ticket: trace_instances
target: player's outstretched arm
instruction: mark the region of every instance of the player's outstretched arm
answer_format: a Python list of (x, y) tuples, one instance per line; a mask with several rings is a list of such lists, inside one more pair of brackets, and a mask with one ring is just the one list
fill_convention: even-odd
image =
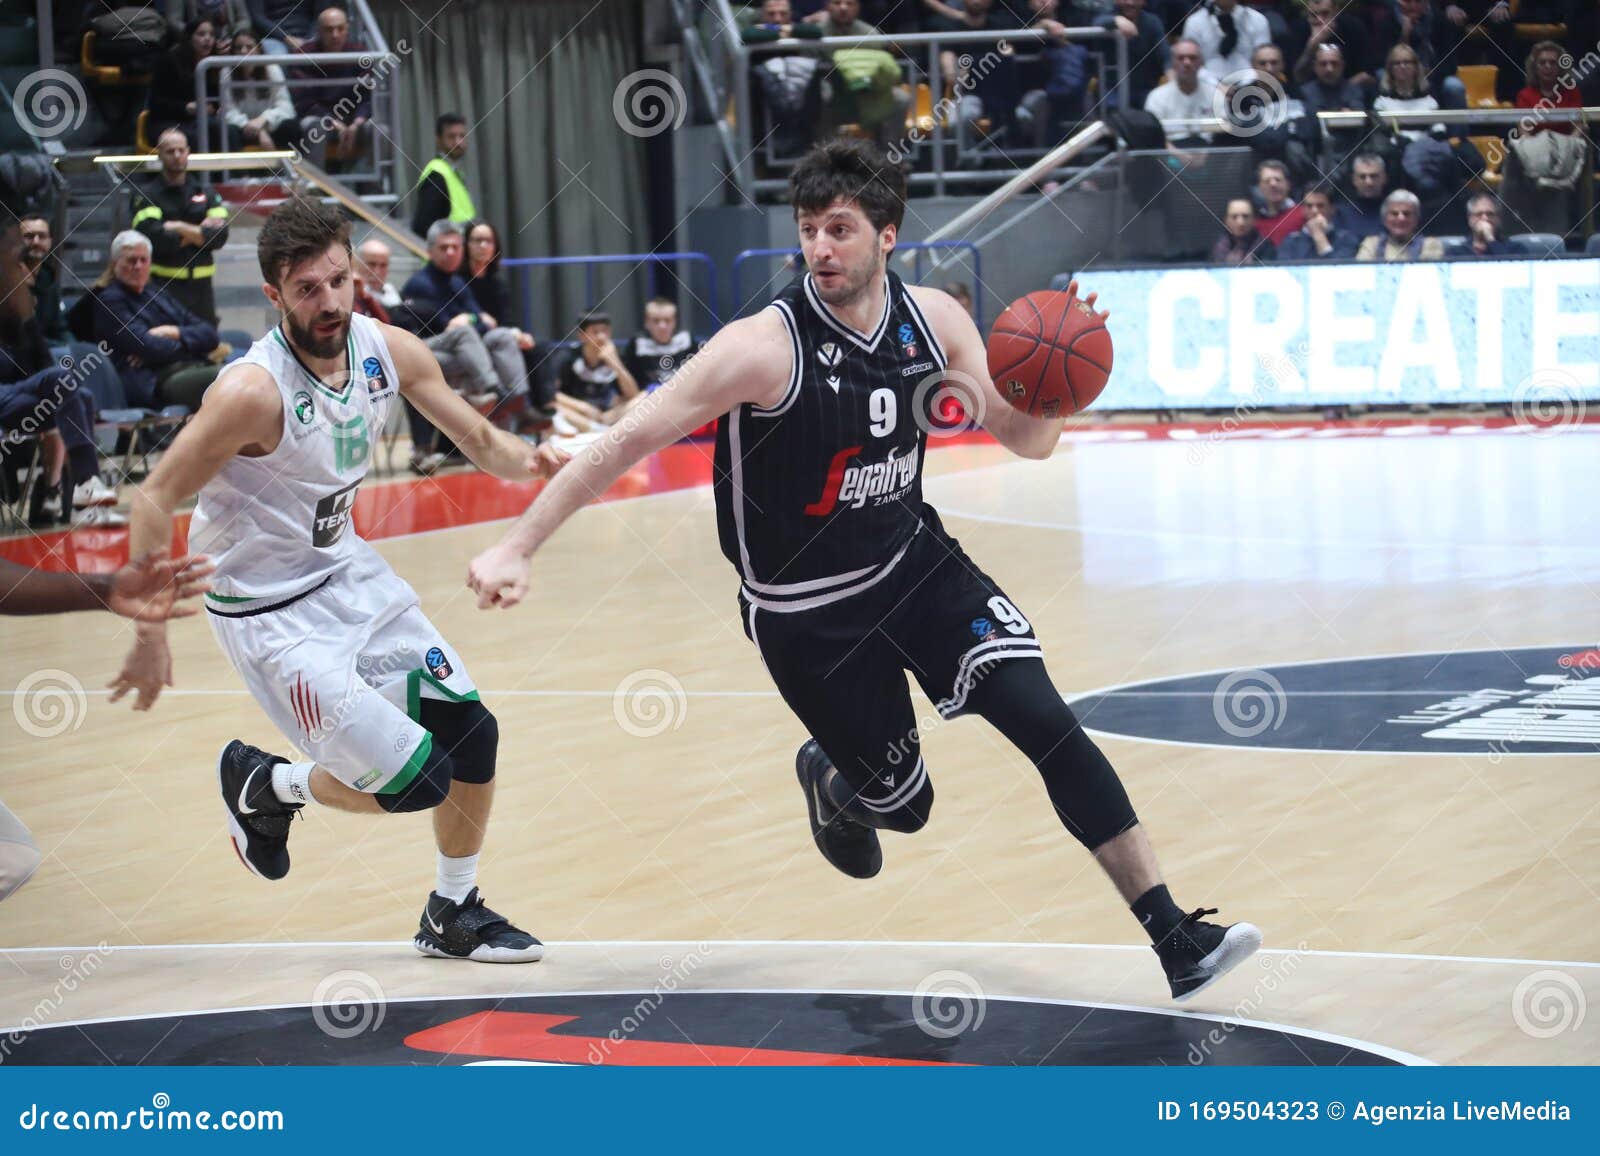
[[(282, 432), (283, 410), (279, 390), (268, 372), (256, 365), (242, 364), (230, 367), (207, 391), (199, 412), (185, 425), (152, 473), (133, 495), (130, 524), (130, 557), (140, 559), (171, 549), (173, 511), (200, 491), (232, 457), (241, 452), (264, 454), (275, 450)], [(171, 660), (163, 621), (139, 621), (134, 644), (112, 686), (110, 701), (116, 702), (130, 691), (136, 692), (133, 709), (143, 711), (153, 705), (163, 686), (172, 686)]]
[(637, 402), (619, 425), (609, 429), (572, 461), (540, 494), (499, 543), (472, 560), (467, 583), (478, 596), (479, 608), (513, 606), (525, 596), (531, 556), (571, 514), (606, 491), (630, 466), (742, 404), (771, 405), (779, 401), (787, 385), (792, 366), (791, 344), (783, 324), (774, 310), (767, 309), (751, 317), (729, 324), (663, 385)]
[(0, 615), (27, 615), (104, 609), (137, 621), (157, 622), (198, 612), (192, 600), (210, 587), (207, 579), (214, 569), (206, 556), (186, 556), (175, 560), (162, 550), (135, 559), (113, 573), (46, 572), (30, 569), (0, 558)]
[(422, 340), (402, 329), (386, 325), (383, 332), (400, 379), (399, 387), (402, 394), (479, 468), (504, 480), (521, 481), (552, 476), (568, 460), (565, 454), (551, 446), (535, 447), (509, 432), (496, 428), (450, 388), (435, 357)]
[[(1004, 446), (1019, 456), (1041, 460), (1050, 457), (1058, 443), (1066, 418), (1049, 419), (1027, 415), (1011, 406), (1000, 394), (989, 373), (985, 342), (967, 311), (949, 295), (937, 289), (910, 287), (911, 292), (930, 320), (945, 351), (949, 370), (957, 383), (979, 391), (976, 403), (983, 426)], [(1072, 281), (1066, 291), (1074, 298), (1077, 294), (1077, 281)], [(1092, 308), (1098, 297), (1095, 293), (1084, 300)]]

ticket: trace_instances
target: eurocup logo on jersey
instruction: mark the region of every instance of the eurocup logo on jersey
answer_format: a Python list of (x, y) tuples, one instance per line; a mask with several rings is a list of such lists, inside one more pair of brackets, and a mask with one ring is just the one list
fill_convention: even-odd
[(446, 656), (440, 647), (434, 646), (427, 651), (425, 657), (425, 663), (430, 674), (436, 679), (442, 681), (448, 679), (453, 672)]
[(362, 368), (367, 378), (367, 388), (369, 395), (380, 393), (387, 387), (379, 359), (375, 357), (369, 357), (363, 360)]
[(916, 358), (919, 352), (915, 340), (915, 331), (910, 323), (901, 323), (897, 335), (902, 348), (903, 355), (907, 358)]

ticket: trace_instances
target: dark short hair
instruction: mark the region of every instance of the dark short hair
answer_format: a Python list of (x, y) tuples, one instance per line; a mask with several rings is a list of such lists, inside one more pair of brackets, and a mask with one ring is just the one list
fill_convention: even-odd
[(612, 325), (612, 320), (609, 314), (603, 311), (595, 310), (589, 310), (579, 315), (576, 327), (578, 331), (582, 332), (593, 326), (601, 324)]
[(258, 260), (263, 279), (275, 286), (280, 285), (284, 274), (306, 260), (319, 256), (334, 244), (341, 244), (348, 256), (351, 252), (350, 225), (339, 209), (308, 197), (296, 195), (273, 210), (258, 234)]
[(435, 134), (436, 138), (442, 135), (445, 129), (453, 125), (460, 125), (464, 127), (468, 124), (461, 114), (454, 112), (446, 112), (436, 117)]
[(802, 212), (819, 212), (841, 199), (858, 205), (875, 230), (881, 231), (892, 223), (898, 230), (904, 216), (906, 197), (906, 179), (903, 169), (892, 161), (876, 144), (862, 139), (834, 138), (814, 146), (796, 166), (790, 177), (791, 200), (795, 216)]
[(670, 307), (675, 310), (679, 307), (677, 303), (673, 298), (663, 295), (658, 295), (651, 298), (644, 303), (647, 309), (651, 306), (665, 306)]

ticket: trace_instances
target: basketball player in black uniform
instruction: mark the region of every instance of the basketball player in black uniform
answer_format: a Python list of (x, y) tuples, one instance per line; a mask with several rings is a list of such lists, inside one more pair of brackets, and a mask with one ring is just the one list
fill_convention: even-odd
[(742, 576), (739, 598), (745, 628), (784, 699), (811, 734), (795, 762), (816, 844), (829, 863), (853, 878), (871, 878), (883, 865), (878, 831), (915, 832), (927, 822), (933, 798), (904, 671), (910, 671), (947, 719), (970, 712), (985, 718), (1036, 764), (1060, 821), (1095, 855), (1149, 935), (1177, 1000), (1190, 997), (1259, 949), (1262, 934), (1247, 922), (1221, 926), (1176, 906), (1119, 778), (1053, 687), (1030, 621), (945, 531), (920, 489), (934, 381), (947, 377), (982, 392), (971, 405), (997, 440), (1022, 457), (1046, 459), (1057, 444), (1064, 419), (1031, 418), (1005, 403), (988, 375), (984, 343), (967, 312), (943, 291), (907, 286), (886, 267), (904, 211), (905, 178), (872, 144), (836, 139), (816, 147), (793, 172), (793, 203), (807, 272), (760, 313), (726, 326), (681, 372), (644, 400), (626, 425), (613, 430), (554, 478), (499, 544), (474, 559), (468, 579), (482, 607), (513, 605), (526, 594), (530, 556), (563, 521), (642, 458), (720, 415), (714, 479), (722, 550)]

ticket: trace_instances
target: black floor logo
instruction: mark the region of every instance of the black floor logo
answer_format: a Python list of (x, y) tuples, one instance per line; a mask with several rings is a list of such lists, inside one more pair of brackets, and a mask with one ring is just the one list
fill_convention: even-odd
[(1600, 648), (1585, 643), (1568, 646), (1395, 655), (1209, 672), (1111, 688), (1076, 698), (1070, 704), (1088, 729), (1112, 735), (1191, 744), (1319, 751), (1503, 755), (1553, 754), (1600, 755)]

